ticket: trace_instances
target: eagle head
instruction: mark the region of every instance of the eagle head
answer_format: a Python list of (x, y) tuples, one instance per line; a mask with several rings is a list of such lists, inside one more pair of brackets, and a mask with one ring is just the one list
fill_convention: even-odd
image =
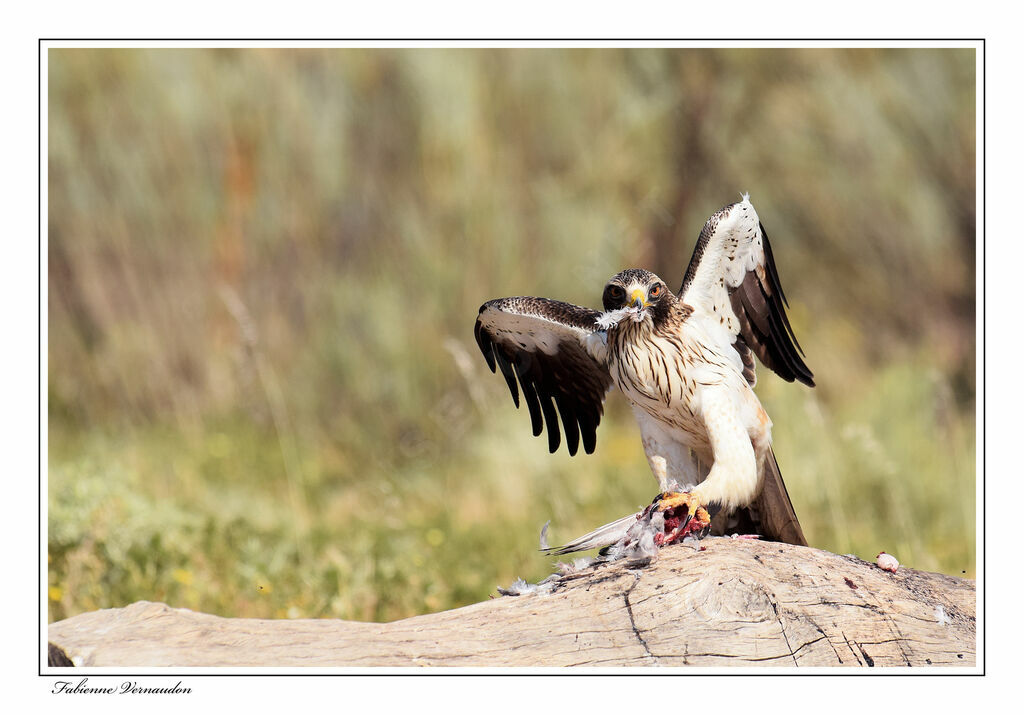
[(641, 269), (628, 269), (613, 276), (606, 284), (603, 295), (603, 305), (606, 312), (616, 311), (625, 309), (632, 312), (632, 319), (636, 322), (641, 322), (649, 315), (655, 326), (659, 326), (669, 318), (673, 307), (678, 300), (659, 277), (649, 271)]

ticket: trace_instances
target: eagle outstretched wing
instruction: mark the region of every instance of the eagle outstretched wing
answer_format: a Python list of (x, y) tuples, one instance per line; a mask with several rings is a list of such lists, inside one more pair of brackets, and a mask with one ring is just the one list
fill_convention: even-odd
[(680, 300), (692, 306), (705, 325), (725, 343), (733, 345), (742, 360), (744, 376), (752, 387), (756, 380), (751, 351), (770, 369), (788, 382), (795, 380), (814, 387), (813, 375), (801, 357), (802, 353), (785, 310), (788, 304), (782, 289), (768, 238), (746, 193), (741, 201), (725, 207), (710, 217), (701, 232), (679, 293)]
[(612, 382), (607, 366), (588, 349), (588, 342), (600, 328), (597, 323), (600, 313), (583, 307), (543, 298), (512, 297), (488, 301), (481, 306), (474, 331), (477, 342), (492, 372), (500, 368), (517, 407), (519, 407), (519, 386), (530, 413), (534, 435), (539, 437), (546, 422), (550, 452), (556, 452), (561, 440), (558, 419), (560, 414), (570, 455), (576, 455), (581, 438), (586, 453), (592, 453), (596, 445), (596, 432), (603, 410), (603, 402)]

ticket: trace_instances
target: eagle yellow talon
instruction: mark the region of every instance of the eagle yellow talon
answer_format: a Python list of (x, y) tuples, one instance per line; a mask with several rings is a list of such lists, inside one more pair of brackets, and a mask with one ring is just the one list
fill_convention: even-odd
[(664, 511), (682, 506), (685, 506), (692, 512), (701, 506), (697, 496), (690, 492), (663, 492), (656, 497), (655, 503), (657, 511)]
[(710, 526), (711, 518), (709, 512), (700, 502), (697, 496), (690, 492), (665, 492), (657, 496), (652, 505), (653, 511), (664, 513), (665, 521), (665, 527), (664, 532), (656, 537), (656, 543), (660, 545), (672, 543), (691, 535), (700, 536)]

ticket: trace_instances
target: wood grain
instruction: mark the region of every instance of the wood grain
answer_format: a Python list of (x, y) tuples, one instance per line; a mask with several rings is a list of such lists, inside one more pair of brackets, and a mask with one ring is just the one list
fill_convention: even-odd
[(49, 640), (79, 666), (746, 666), (974, 666), (976, 653), (975, 588), (973, 581), (903, 568), (893, 575), (861, 560), (815, 549), (776, 543), (707, 538), (702, 552), (685, 545), (665, 548), (656, 562), (638, 569), (620, 563), (594, 567), (562, 579), (551, 592), (503, 597), (449, 611), (380, 624), (323, 619), (272, 620), (225, 618), (149, 602), (83, 614), (49, 625)]

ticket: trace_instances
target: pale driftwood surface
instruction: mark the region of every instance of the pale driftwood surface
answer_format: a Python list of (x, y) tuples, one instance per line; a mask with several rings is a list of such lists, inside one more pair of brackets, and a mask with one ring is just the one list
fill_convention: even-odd
[(324, 619), (274, 620), (224, 618), (148, 602), (80, 615), (49, 625), (49, 640), (62, 648), (77, 666), (680, 666), (884, 666), (975, 665), (976, 642), (975, 615), (976, 594), (973, 581), (903, 568), (893, 575), (863, 561), (819, 550), (774, 543), (708, 538), (703, 552), (684, 545), (665, 548), (655, 564), (632, 569), (620, 563), (591, 568), (563, 580), (552, 593), (499, 598), (450, 611), (379, 624)]

